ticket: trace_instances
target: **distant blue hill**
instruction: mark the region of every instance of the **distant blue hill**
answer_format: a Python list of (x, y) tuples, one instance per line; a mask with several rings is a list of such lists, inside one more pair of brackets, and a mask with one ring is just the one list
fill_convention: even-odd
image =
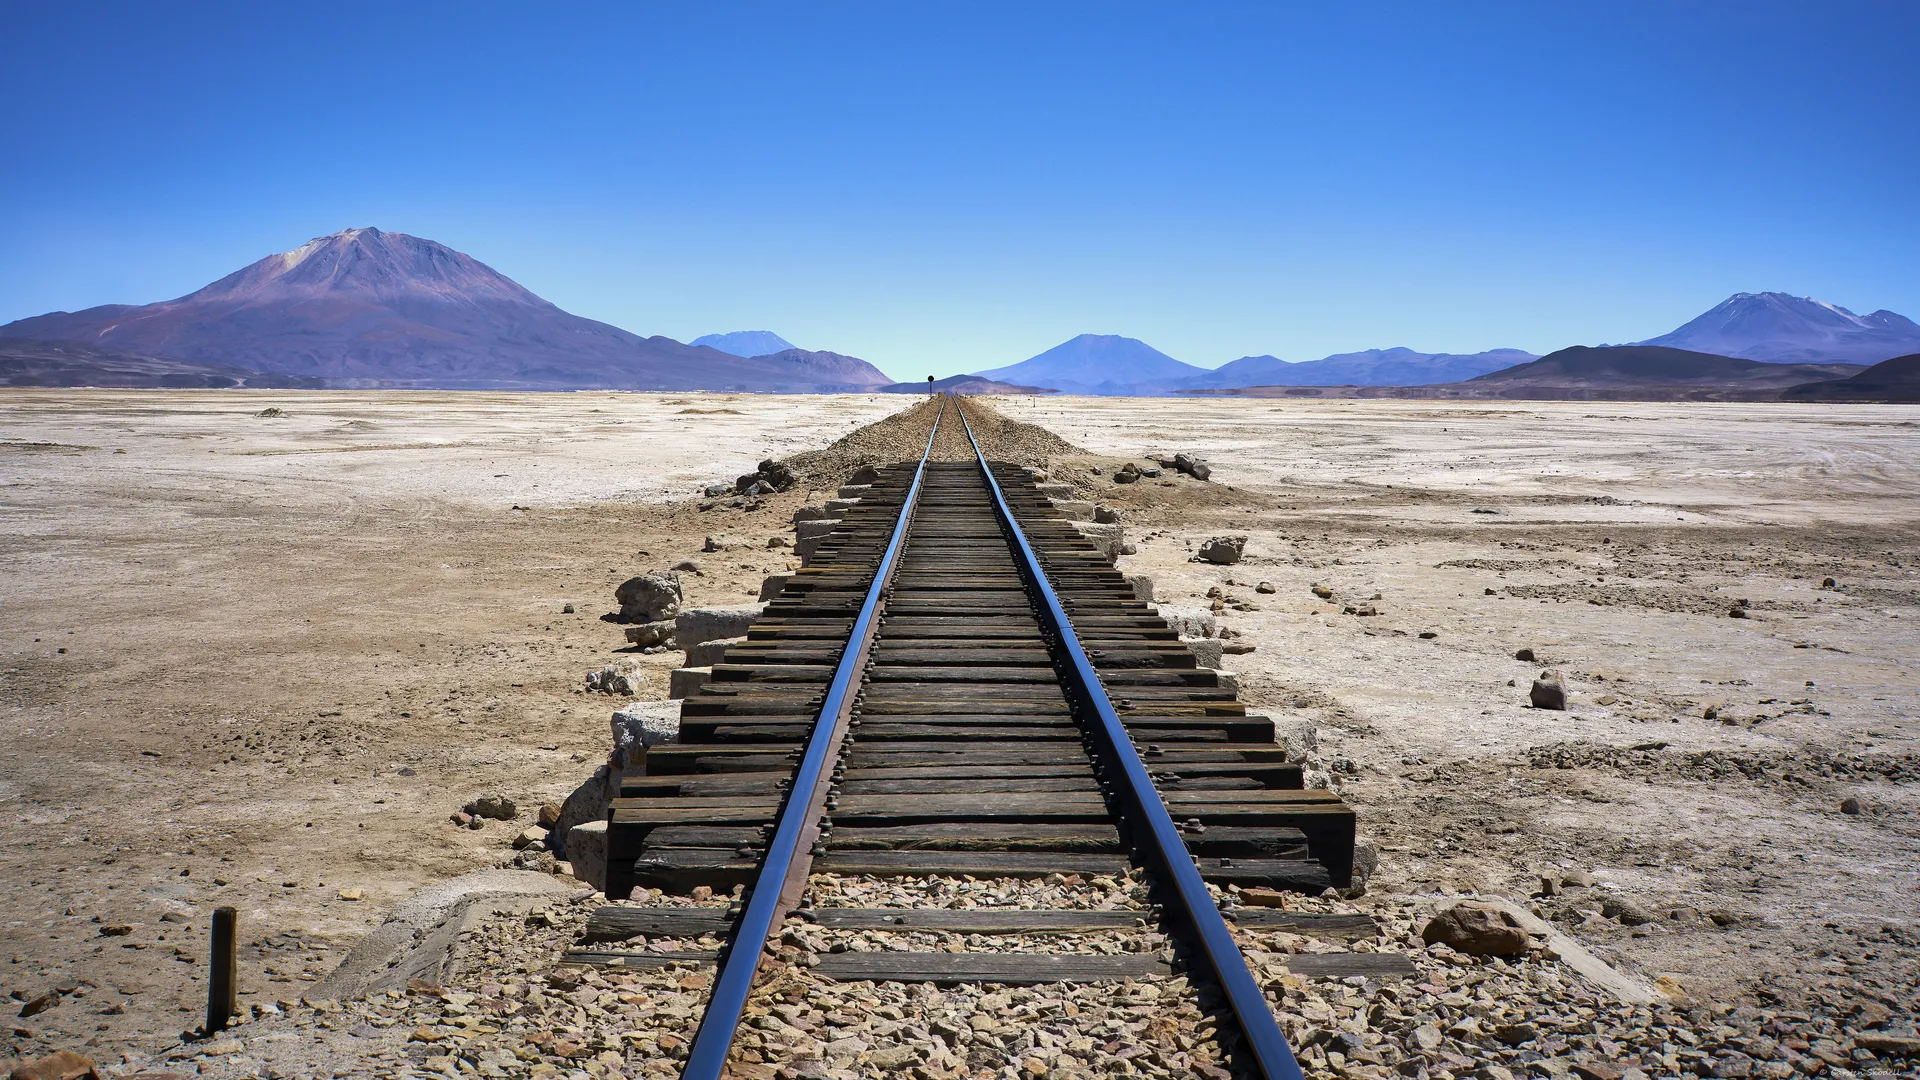
[(1427, 385), (1462, 381), (1537, 359), (1537, 355), (1517, 349), (1496, 349), (1473, 354), (1429, 354), (1401, 347), (1331, 355), (1314, 361), (1288, 362), (1269, 355), (1243, 357), (1191, 381), (1181, 389), (1222, 389), (1266, 385), (1308, 386), (1377, 385)]
[(1163, 388), (1207, 373), (1205, 369), (1180, 362), (1138, 340), (1115, 335), (1083, 334), (1018, 364), (973, 373), (985, 378), (1006, 383), (1054, 388), (1067, 393), (1099, 395), (1123, 395), (1164, 392)]
[(690, 343), (696, 346), (705, 346), (733, 355), (743, 357), (758, 357), (795, 349), (797, 347), (771, 331), (756, 330), (703, 335)]

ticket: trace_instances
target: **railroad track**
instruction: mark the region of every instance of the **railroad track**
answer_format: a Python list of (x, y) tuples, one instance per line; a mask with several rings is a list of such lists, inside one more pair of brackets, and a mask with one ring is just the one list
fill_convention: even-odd
[[(593, 947), (639, 935), (726, 935), (711, 999), (687, 1057), (686, 1078), (722, 1076), (752, 983), (791, 916), (829, 927), (997, 934), (1088, 932), (1137, 926), (1142, 911), (808, 907), (804, 894), (809, 873), (908, 879), (1123, 877), (1135, 866), (1148, 872), (1157, 919), (1176, 940), (1183, 970), (1218, 990), (1233, 1021), (1220, 1038), (1244, 1074), (1296, 1078), (1301, 1073), (1206, 884), (1316, 891), (1350, 884), (1355, 817), (1333, 793), (1303, 789), (1301, 771), (1275, 743), (1271, 720), (1251, 714), (1040, 492), (1027, 469), (985, 459), (958, 398), (942, 402), (921, 460), (881, 470), (739, 644), (728, 649), (703, 690), (683, 702), (680, 742), (648, 751), (643, 775), (624, 777), (608, 823), (608, 895), (623, 900), (638, 886), (685, 893), (701, 887), (738, 895), (733, 908), (611, 906), (596, 914), (570, 962), (633, 966), (690, 958)], [(846, 980), (1031, 983), (1169, 974), (1159, 955), (842, 952), (811, 958), (817, 975)], [(1239, 921), (1309, 933), (1362, 933), (1351, 916), (1300, 916), (1272, 908), (1239, 910)], [(974, 461), (931, 461), (942, 423), (965, 428)], [(1350, 955), (1323, 974), (1368, 973), (1368, 957)]]

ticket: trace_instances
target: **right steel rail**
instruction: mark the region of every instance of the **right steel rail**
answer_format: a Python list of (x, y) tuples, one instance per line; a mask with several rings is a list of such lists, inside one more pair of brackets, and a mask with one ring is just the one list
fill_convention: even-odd
[(1107, 693), (1037, 555), (1012, 512), (962, 409), (956, 407), (991, 493), (997, 513), (1018, 554), (1023, 576), (1028, 579), (1044, 626), (1057, 638), (1064, 662), (1064, 686), (1108, 764), (1133, 841), (1150, 868), (1158, 871), (1175, 896), (1178, 921), (1189, 928), (1237, 1019), (1253, 1061), (1267, 1080), (1303, 1080), (1300, 1068), (1261, 991)]

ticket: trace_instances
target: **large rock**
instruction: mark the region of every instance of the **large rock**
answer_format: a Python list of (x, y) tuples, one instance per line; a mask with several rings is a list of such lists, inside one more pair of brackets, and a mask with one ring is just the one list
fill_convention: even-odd
[(474, 817), (506, 821), (513, 821), (517, 816), (517, 806), (514, 800), (503, 795), (482, 795), (462, 806), (463, 812)]
[(769, 574), (764, 578), (759, 591), (758, 598), (763, 603), (771, 600), (778, 596), (794, 575), (790, 573)]
[[(11, 1068), (10, 1074), (11, 1080), (94, 1080), (100, 1075), (91, 1060), (67, 1050), (59, 1050), (52, 1054), (32, 1061), (20, 1063)], [(267, 410), (277, 414), (280, 410)], [(0, 1063), (0, 1068), (6, 1067), (4, 1063)]]
[(1221, 666), (1225, 642), (1216, 638), (1186, 638), (1181, 641), (1195, 656), (1198, 667), (1203, 668), (1217, 669)]
[(1283, 748), (1290, 760), (1301, 760), (1318, 748), (1317, 729), (1309, 719), (1297, 718), (1278, 718), (1274, 720), (1275, 742)]
[(1529, 935), (1500, 905), (1478, 901), (1463, 901), (1439, 913), (1422, 931), (1422, 940), (1428, 944), (1444, 944), (1459, 952), (1480, 956), (1513, 956), (1526, 954), (1529, 947)]
[(1221, 565), (1230, 565), (1239, 562), (1243, 556), (1248, 537), (1242, 536), (1221, 536), (1209, 538), (1200, 548), (1196, 557), (1201, 561)]
[(1217, 636), (1219, 627), (1217, 618), (1209, 611), (1203, 608), (1193, 608), (1164, 604), (1157, 606), (1158, 614), (1183, 637), (1194, 638), (1208, 638)]
[(1199, 480), (1205, 481), (1210, 478), (1210, 468), (1204, 459), (1194, 455), (1183, 453), (1175, 454), (1172, 464), (1179, 472), (1185, 473)]
[(686, 667), (709, 667), (723, 660), (725, 649), (743, 643), (746, 638), (723, 638), (700, 643), (685, 649)]
[(608, 822), (604, 819), (580, 823), (568, 833), (565, 856), (575, 878), (601, 892), (605, 893), (608, 843), (607, 838)]
[(652, 746), (677, 742), (680, 725), (680, 706), (674, 701), (634, 701), (611, 715), (613, 747), (608, 763), (615, 769), (627, 772), (644, 771), (644, 748)]
[(683, 667), (670, 672), (669, 697), (675, 699), (683, 699), (696, 694), (711, 680), (712, 672), (710, 667)]
[(680, 648), (685, 649), (709, 641), (743, 636), (764, 611), (764, 603), (731, 607), (689, 609), (680, 613), (675, 621), (675, 640)]
[(1126, 575), (1125, 580), (1132, 590), (1135, 599), (1143, 602), (1152, 603), (1154, 598), (1154, 579), (1148, 575), (1136, 575)]
[(648, 623), (665, 619), (678, 613), (683, 600), (683, 592), (678, 574), (669, 571), (643, 574), (628, 579), (616, 588), (616, 600), (620, 606), (619, 616), (624, 623)]
[(1540, 677), (1532, 682), (1529, 695), (1533, 708), (1564, 711), (1567, 707), (1567, 694), (1563, 678), (1557, 670), (1542, 672)]
[(1122, 554), (1125, 546), (1123, 526), (1116, 524), (1100, 524), (1084, 521), (1071, 522), (1082, 537), (1091, 542), (1106, 558), (1111, 564)]

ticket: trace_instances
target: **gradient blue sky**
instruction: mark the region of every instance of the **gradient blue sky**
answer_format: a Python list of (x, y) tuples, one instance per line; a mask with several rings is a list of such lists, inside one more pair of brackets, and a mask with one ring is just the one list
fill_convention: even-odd
[(1295, 360), (1391, 344), (1453, 351), (1627, 341), (1661, 334), (1736, 291), (1779, 290), (1920, 316), (1920, 3), (1548, 2), (1505, 4), (325, 4), (6, 4), (0, 56), (0, 322), (56, 309), (168, 299), (313, 236), (363, 224), (432, 238), (475, 256), (571, 311), (649, 335), (768, 328), (803, 346), (854, 353), (906, 378), (1011, 364), (1080, 332), (1124, 333), (1204, 367), (1260, 352)]

